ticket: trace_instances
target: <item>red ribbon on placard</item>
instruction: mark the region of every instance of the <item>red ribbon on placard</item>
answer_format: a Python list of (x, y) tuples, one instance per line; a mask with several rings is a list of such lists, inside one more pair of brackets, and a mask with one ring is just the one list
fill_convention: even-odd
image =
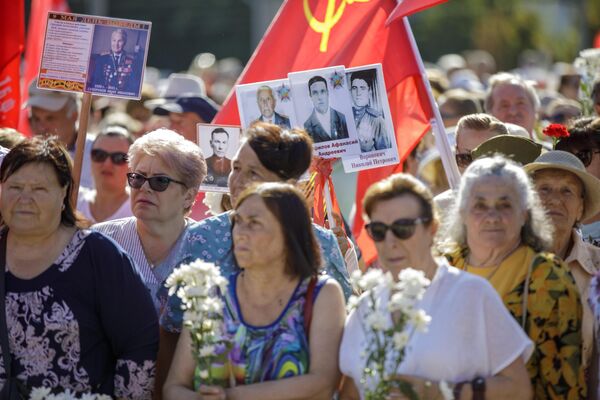
[(328, 182), (332, 203), (332, 211), (341, 216), (341, 214), (337, 200), (331, 176), (333, 164), (337, 159), (326, 159), (315, 157), (311, 165), (311, 180), (314, 180), (315, 190), (314, 194), (313, 215), (314, 222), (322, 226), (325, 226), (325, 220), (327, 215), (325, 197), (325, 183)]

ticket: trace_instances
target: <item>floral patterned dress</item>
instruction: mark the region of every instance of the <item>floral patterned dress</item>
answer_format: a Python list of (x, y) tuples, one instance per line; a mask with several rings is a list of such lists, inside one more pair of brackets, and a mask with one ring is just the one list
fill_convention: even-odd
[[(73, 237), (58, 259), (46, 270), (32, 279), (20, 279), (9, 271), (5, 271), (6, 287), (6, 314), (10, 349), (13, 357), (13, 374), (29, 388), (44, 387), (62, 391), (67, 389), (79, 394), (90, 392), (128, 399), (150, 399), (154, 383), (155, 363), (158, 347), (158, 328), (157, 317), (149, 295), (141, 280), (134, 270), (130, 258), (111, 240), (101, 234), (81, 229)], [(4, 384), (6, 377), (3, 358), (0, 356), (0, 389)], [(5, 239), (6, 231), (1, 231), (0, 240)]]
[[(581, 333), (582, 319), (582, 308), (579, 298), (579, 293), (573, 278), (568, 269), (558, 257), (549, 253), (535, 253), (531, 265), (531, 275), (529, 282), (524, 330), (534, 343), (535, 347), (533, 354), (526, 365), (531, 379), (535, 399), (564, 399), (573, 400), (585, 398), (587, 392), (583, 368), (581, 366), (582, 339)], [(526, 285), (525, 278), (518, 285), (501, 298), (513, 317), (521, 324), (523, 315), (523, 299)], [(450, 264), (463, 269), (468, 252), (467, 248), (445, 255)], [(529, 268), (527, 264), (522, 268)]]
[[(225, 336), (232, 345), (228, 358), (232, 368), (217, 365), (213, 366), (214, 375), (226, 382), (229, 381), (229, 370), (233, 373), (236, 383), (244, 385), (287, 378), (307, 374), (309, 366), (309, 352), (308, 339), (304, 329), (304, 317), (303, 313), (310, 277), (300, 281), (284, 309), (274, 322), (266, 326), (253, 326), (244, 321), (236, 291), (238, 277), (240, 272), (230, 276), (227, 292), (223, 298), (224, 304), (224, 324)], [(319, 291), (330, 277), (320, 276), (313, 293), (313, 301), (316, 301)], [(195, 380), (197, 386), (201, 380), (197, 375)]]

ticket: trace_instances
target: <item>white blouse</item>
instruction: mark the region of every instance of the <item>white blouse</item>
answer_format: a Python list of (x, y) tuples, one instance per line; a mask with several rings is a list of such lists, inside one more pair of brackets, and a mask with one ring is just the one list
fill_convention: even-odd
[[(443, 380), (454, 383), (471, 380), (478, 376), (485, 377), (494, 376), (520, 357), (526, 362), (533, 352), (533, 344), (505, 307), (499, 296), (488, 281), (450, 266), (441, 258), (438, 262), (438, 269), (419, 306), (432, 318), (427, 331), (423, 333), (415, 332), (408, 343), (404, 359), (396, 373), (437, 381)], [(363, 296), (358, 306), (347, 318), (340, 351), (339, 365), (342, 372), (353, 379), (363, 399), (365, 389), (361, 383), (365, 361), (366, 341), (364, 327), (364, 321), (369, 311)], [(382, 310), (387, 309), (387, 291), (380, 293)], [(391, 327), (391, 315), (388, 321)]]

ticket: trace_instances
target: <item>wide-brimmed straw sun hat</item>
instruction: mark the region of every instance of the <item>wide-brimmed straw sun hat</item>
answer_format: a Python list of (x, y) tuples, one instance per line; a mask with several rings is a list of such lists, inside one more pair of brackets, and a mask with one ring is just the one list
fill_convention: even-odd
[(584, 165), (577, 157), (570, 153), (563, 151), (556, 150), (544, 153), (533, 162), (523, 167), (531, 176), (537, 171), (545, 169), (554, 169), (567, 171), (577, 176), (583, 184), (584, 188), (584, 211), (582, 217), (582, 221), (589, 219), (600, 212), (600, 180), (587, 172)]

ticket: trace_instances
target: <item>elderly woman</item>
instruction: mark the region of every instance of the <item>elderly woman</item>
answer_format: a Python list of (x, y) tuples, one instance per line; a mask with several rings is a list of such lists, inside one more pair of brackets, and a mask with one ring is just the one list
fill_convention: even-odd
[(128, 255), (103, 235), (81, 228), (69, 200), (73, 188), (69, 155), (56, 139), (34, 139), (21, 142), (6, 156), (0, 169), (0, 179), (2, 183), (1, 209), (4, 225), (0, 233), (0, 246), (5, 293), (0, 293), (0, 342), (2, 349), (2, 366), (0, 370), (0, 385), (4, 386), (8, 376), (29, 388), (42, 387), (63, 391), (68, 389), (79, 394), (91, 392), (129, 399), (147, 399), (151, 396), (158, 343), (158, 326), (151, 300)]
[[(554, 239), (551, 251), (564, 260), (574, 278), (580, 293), (583, 307), (583, 323), (582, 327), (583, 343), (583, 351), (582, 368), (587, 369), (591, 365), (594, 343), (594, 319), (588, 303), (590, 282), (592, 278), (600, 269), (600, 248), (584, 242), (577, 228), (579, 223), (597, 214), (600, 210), (600, 181), (585, 170), (585, 166), (575, 155), (562, 151), (550, 151), (537, 158), (535, 162), (526, 165), (525, 169), (533, 179), (535, 187), (554, 226)], [(588, 386), (588, 390), (596, 389)], [(590, 378), (590, 374), (585, 374)]]
[(91, 170), (96, 190), (91, 190), (83, 188), (79, 194), (77, 208), (87, 219), (93, 223), (128, 217), (132, 215), (129, 193), (127, 189), (127, 153), (133, 141), (132, 137), (126, 129), (118, 126), (109, 126), (97, 135), (93, 143), (91, 151)]
[[(337, 357), (345, 316), (343, 295), (337, 281), (318, 274), (321, 263), (320, 250), (314, 234), (308, 209), (301, 192), (290, 184), (276, 183), (264, 183), (236, 194), (237, 203), (233, 215), (233, 250), (237, 264), (242, 269), (230, 276), (227, 292), (222, 294), (224, 305), (224, 335), (232, 345), (228, 358), (237, 386), (225, 389), (217, 386), (203, 386), (193, 388), (196, 361), (191, 351), (191, 338), (187, 328), (180, 337), (175, 358), (164, 389), (165, 399), (280, 399), (331, 399), (339, 378)], [(311, 317), (306, 315), (306, 302), (313, 304)]]
[(451, 265), (487, 279), (497, 291), (511, 314), (522, 327), (535, 345), (534, 352), (527, 365), (536, 399), (560, 398), (565, 399), (580, 399), (586, 396), (586, 387), (581, 360), (582, 342), (581, 338), (582, 310), (578, 289), (566, 265), (555, 255), (543, 251), (552, 248), (552, 228), (545, 216), (543, 207), (525, 171), (512, 162), (500, 157), (480, 159), (471, 164), (462, 177), (455, 204), (448, 221), (447, 229), (442, 237), (446, 238), (445, 249)]
[(168, 292), (164, 283), (175, 267), (181, 263), (200, 257), (190, 246), (190, 228), (192, 220), (185, 218), (194, 202), (199, 186), (206, 174), (206, 164), (198, 146), (171, 130), (160, 129), (142, 136), (133, 143), (128, 154), (130, 172), (126, 175), (131, 189), (131, 203), (134, 216), (98, 224), (93, 228), (111, 237), (129, 253), (154, 302), (155, 312), (160, 318), (161, 334), (157, 378), (157, 390), (159, 390), (167, 372), (178, 335), (178, 330), (169, 322), (172, 314), (179, 313), (179, 310), (171, 310), (167, 305)]
[[(256, 123), (246, 131), (240, 147), (232, 160), (232, 170), (229, 176), (228, 184), (232, 203), (236, 202), (241, 192), (251, 184), (263, 182), (296, 182), (309, 167), (312, 155), (312, 145), (310, 137), (302, 130), (284, 130), (276, 125), (264, 123)], [(232, 250), (231, 221), (231, 214), (227, 212), (194, 224), (190, 238), (194, 250), (204, 261), (213, 262), (218, 265), (225, 276), (238, 271)], [(326, 272), (340, 283), (347, 298), (352, 291), (344, 261), (335, 237), (330, 231), (313, 224), (314, 232), (321, 247)]]
[[(532, 352), (532, 344), (508, 312), (494, 289), (483, 279), (450, 267), (443, 258), (435, 259), (432, 255), (433, 239), (438, 227), (438, 220), (433, 207), (432, 194), (421, 182), (407, 174), (396, 174), (372, 185), (367, 191), (363, 202), (367, 232), (374, 241), (382, 268), (396, 279), (401, 270), (410, 267), (421, 270), (432, 282), (425, 293), (420, 306), (433, 318), (426, 333), (415, 333), (408, 342), (406, 355), (398, 370), (389, 372), (410, 383), (421, 399), (448, 398), (442, 391), (453, 393), (455, 399), (498, 398), (527, 399), (531, 398), (531, 387), (524, 364)], [(340, 399), (365, 399), (363, 375), (365, 364), (366, 337), (363, 326), (370, 310), (364, 306), (364, 296), (359, 301), (359, 306), (348, 316), (340, 351), (340, 367), (346, 376)], [(465, 353), (477, 355), (465, 358)], [(381, 290), (380, 295), (390, 294)]]

